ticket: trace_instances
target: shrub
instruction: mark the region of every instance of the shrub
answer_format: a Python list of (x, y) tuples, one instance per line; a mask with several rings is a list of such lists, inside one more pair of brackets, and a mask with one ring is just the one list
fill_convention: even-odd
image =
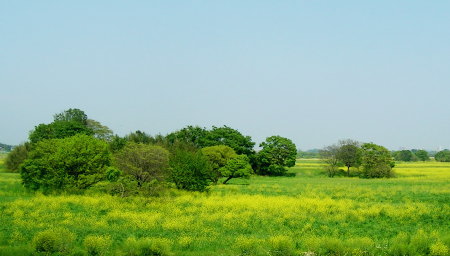
[(268, 242), (269, 246), (269, 255), (274, 256), (284, 256), (295, 255), (295, 246), (291, 238), (286, 236), (280, 235), (269, 238)]
[(96, 235), (89, 235), (84, 239), (83, 244), (86, 249), (88, 253), (88, 255), (98, 256), (103, 255), (108, 255), (108, 253), (112, 243), (111, 238), (108, 236)]
[(86, 189), (104, 178), (106, 169), (110, 164), (110, 154), (106, 142), (94, 138), (86, 135), (75, 135), (75, 136), (63, 139), (58, 139), (44, 140), (35, 144), (26, 161), (20, 167), (22, 182), (26, 188), (33, 190), (43, 189), (44, 192), (71, 189)]
[(72, 248), (72, 244), (75, 239), (75, 235), (66, 229), (48, 229), (40, 232), (35, 235), (32, 241), (33, 246), (36, 252), (40, 253), (51, 254), (55, 253), (62, 254), (69, 254)]
[(388, 178), (393, 176), (392, 168), (393, 164), (392, 158), (390, 153), (385, 147), (371, 143), (366, 143), (361, 146), (362, 151), (361, 164), (363, 168), (363, 178), (379, 178), (386, 177)]
[(123, 248), (123, 255), (130, 256), (170, 256), (174, 254), (171, 251), (171, 241), (167, 239), (163, 238), (145, 238), (137, 239), (133, 237), (129, 237), (124, 243)]
[(14, 148), (7, 156), (5, 160), (5, 165), (6, 169), (12, 172), (18, 172), (19, 170), (19, 166), (27, 159), (29, 151), (31, 150), (31, 144), (29, 143), (25, 143), (14, 147)]
[(170, 161), (171, 171), (171, 179), (175, 184), (177, 188), (192, 191), (206, 191), (209, 184), (209, 180), (210, 166), (208, 159), (199, 151), (192, 151), (181, 149), (175, 149), (172, 155)]

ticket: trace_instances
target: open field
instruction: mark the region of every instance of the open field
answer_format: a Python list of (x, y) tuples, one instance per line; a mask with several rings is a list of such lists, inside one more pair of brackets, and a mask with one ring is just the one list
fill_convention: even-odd
[(133, 255), (129, 248), (133, 241), (148, 238), (168, 246), (174, 255), (382, 255), (450, 255), (450, 163), (429, 162), (399, 163), (395, 168), (397, 178), (389, 179), (329, 178), (322, 174), (320, 161), (315, 160), (301, 160), (290, 171), (292, 177), (253, 177), (249, 180), (233, 179), (229, 185), (214, 186), (209, 193), (199, 193), (172, 191), (159, 198), (121, 198), (98, 194), (93, 190), (84, 195), (70, 195), (48, 196), (30, 194), (23, 190), (17, 174), (0, 173), (0, 255), (21, 255), (33, 253), (33, 238), (45, 229), (64, 237), (74, 236), (66, 253), (81, 255), (89, 253), (100, 255)]

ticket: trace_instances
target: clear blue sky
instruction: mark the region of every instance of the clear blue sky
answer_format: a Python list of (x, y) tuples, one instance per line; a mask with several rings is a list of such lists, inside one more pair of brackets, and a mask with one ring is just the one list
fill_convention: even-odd
[(36, 124), (51, 122), (54, 114), (69, 108), (81, 108), (90, 117), (108, 126), (120, 136), (139, 129), (152, 134), (165, 134), (191, 124), (206, 127), (228, 125), (251, 137), (259, 144), (266, 136), (279, 135), (291, 138), (300, 149), (320, 148), (346, 138), (381, 144), (391, 149), (408, 148), (450, 148), (450, 1), (202, 1), (42, 1), (0, 0), (0, 92), (1, 109), (0, 142), (11, 144), (23, 143)]

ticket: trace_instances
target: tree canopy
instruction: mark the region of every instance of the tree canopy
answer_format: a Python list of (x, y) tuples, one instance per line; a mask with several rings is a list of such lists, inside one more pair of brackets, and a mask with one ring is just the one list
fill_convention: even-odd
[(287, 171), (286, 167), (291, 167), (295, 165), (297, 150), (295, 144), (289, 139), (279, 136), (273, 136), (266, 138), (265, 142), (262, 142), (259, 146), (263, 148), (256, 154), (258, 173), (264, 175), (284, 175)]

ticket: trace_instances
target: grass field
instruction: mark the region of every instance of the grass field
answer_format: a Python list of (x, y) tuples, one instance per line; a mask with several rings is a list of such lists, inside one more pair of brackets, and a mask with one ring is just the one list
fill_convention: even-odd
[(48, 196), (27, 193), (22, 189), (18, 174), (0, 173), (0, 255), (20, 255), (33, 254), (40, 237), (49, 237), (53, 234), (66, 242), (65, 252), (70, 255), (139, 255), (136, 248), (148, 243), (177, 255), (450, 255), (450, 163), (427, 162), (407, 163), (398, 163), (395, 169), (398, 178), (387, 179), (329, 178), (322, 174), (320, 161), (314, 160), (301, 160), (290, 171), (291, 177), (253, 177), (248, 180), (231, 180), (229, 185), (214, 186), (209, 193), (182, 192), (174, 190), (159, 198), (121, 198), (89, 192), (85, 195), (70, 195)]

